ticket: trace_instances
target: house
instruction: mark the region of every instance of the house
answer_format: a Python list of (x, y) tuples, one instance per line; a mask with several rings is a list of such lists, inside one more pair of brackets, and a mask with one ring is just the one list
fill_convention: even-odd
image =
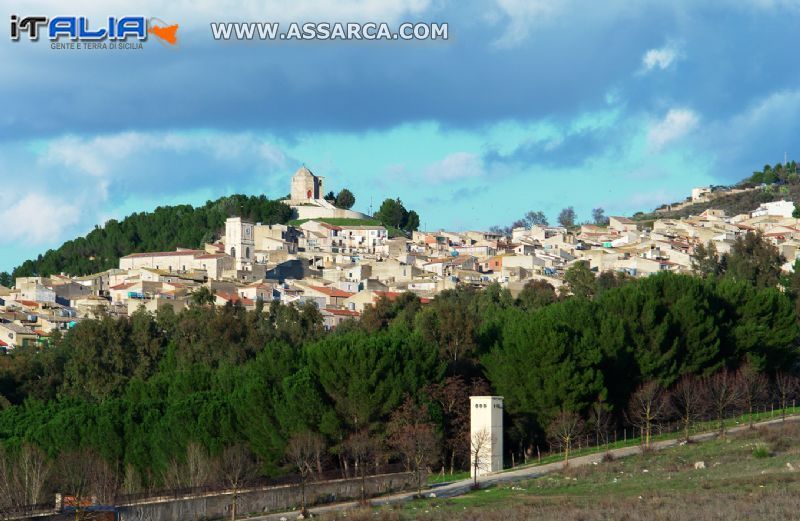
[(32, 329), (12, 322), (0, 322), (0, 339), (5, 345), (1, 346), (7, 349), (10, 348), (33, 345), (38, 343), (38, 335)]
[(332, 330), (339, 326), (343, 321), (357, 319), (362, 315), (359, 312), (347, 309), (328, 308), (324, 308), (320, 310), (323, 320), (323, 325), (326, 330)]
[(609, 228), (618, 232), (633, 232), (637, 231), (637, 226), (635, 222), (629, 218), (617, 216), (609, 217)]
[(751, 213), (751, 217), (770, 216), (777, 216), (787, 218), (791, 218), (795, 208), (794, 202), (783, 200), (761, 204), (756, 210)]

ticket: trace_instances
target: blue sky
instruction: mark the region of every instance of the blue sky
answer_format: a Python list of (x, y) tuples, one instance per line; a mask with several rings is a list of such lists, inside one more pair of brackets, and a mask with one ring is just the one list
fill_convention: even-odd
[[(592, 207), (603, 206), (608, 214), (628, 214), (684, 198), (693, 186), (734, 183), (765, 163), (798, 157), (800, 74), (795, 47), (800, 21), (800, 0), (673, 1), (409, 0), (328, 0), (172, 1), (108, 2), (4, 1), (5, 16), (75, 14), (101, 20), (110, 15), (141, 14), (180, 24), (177, 50), (149, 41), (141, 51), (51, 51), (47, 42), (14, 42), (0, 34), (0, 182), (0, 271), (113, 219), (168, 203), (200, 203), (230, 193), (286, 195), (291, 174), (304, 162), (333, 188), (349, 187), (357, 197), (356, 209), (365, 211), (391, 195), (419, 212), (426, 228), (474, 229), (509, 223), (529, 210), (543, 210), (553, 220), (562, 207), (573, 204), (580, 220), (589, 218)], [(448, 22), (450, 38), (447, 42), (214, 42), (208, 22), (234, 20), (291, 22), (322, 21)]]

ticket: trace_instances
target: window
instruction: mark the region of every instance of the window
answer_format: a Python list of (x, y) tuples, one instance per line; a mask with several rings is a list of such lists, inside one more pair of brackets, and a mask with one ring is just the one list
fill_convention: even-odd
[(236, 258), (236, 251), (235, 247), (231, 247), (230, 254), (232, 257)]
[(249, 247), (246, 247), (245, 250), (245, 258), (248, 259), (250, 258), (250, 251)]

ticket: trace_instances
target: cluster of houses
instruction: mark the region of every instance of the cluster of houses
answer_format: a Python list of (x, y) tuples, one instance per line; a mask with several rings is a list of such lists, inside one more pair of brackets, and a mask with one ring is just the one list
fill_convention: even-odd
[(390, 237), (385, 227), (363, 223), (364, 214), (332, 208), (321, 202), (321, 180), (302, 167), (293, 177), (290, 204), (298, 215), (307, 215), (293, 226), (255, 223), (238, 217), (228, 218), (221, 240), (194, 249), (130, 254), (120, 259), (118, 268), (82, 277), (61, 276), (17, 278), (13, 289), (0, 286), (0, 349), (8, 349), (27, 344), (46, 344), (55, 330), (67, 330), (81, 320), (101, 315), (126, 316), (142, 308), (154, 312), (167, 305), (177, 312), (190, 305), (193, 293), (204, 286), (210, 290), (216, 305), (236, 304), (251, 310), (275, 300), (285, 304), (312, 302), (321, 312), (325, 327), (332, 330), (345, 320), (358, 319), (366, 308), (382, 298), (394, 299), (405, 292), (414, 292), (424, 305), (439, 292), (461, 285), (480, 287), (497, 282), (516, 295), (530, 280), (544, 280), (557, 288), (562, 285), (565, 271), (575, 262), (586, 261), (593, 272), (615, 271), (641, 278), (661, 271), (690, 272), (696, 245), (712, 242), (720, 254), (728, 251), (739, 235), (758, 230), (787, 258), (786, 270), (792, 269), (800, 241), (800, 224), (792, 215), (794, 204), (786, 201), (768, 202), (749, 214), (729, 216), (714, 208), (685, 219), (658, 219), (644, 226), (625, 217), (611, 217), (607, 226), (585, 225), (572, 229), (547, 225), (513, 229), (510, 237), (497, 233), (477, 231), (413, 232), (411, 237)]

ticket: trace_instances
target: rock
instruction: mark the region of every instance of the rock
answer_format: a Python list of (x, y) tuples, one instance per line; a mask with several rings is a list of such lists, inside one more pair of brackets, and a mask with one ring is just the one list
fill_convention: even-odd
[(288, 521), (286, 517), (284, 516), (282, 516), (279, 521)]
[(694, 469), (698, 470), (701, 469), (705, 469), (706, 467), (705, 462), (703, 461), (698, 461), (694, 463)]
[(795, 467), (789, 462), (787, 462), (786, 465), (788, 470), (793, 471), (795, 470)]
[(642, 472), (645, 473), (649, 473), (649, 470), (647, 469), (643, 469)]
[(436, 494), (432, 492), (427, 496), (430, 498), (436, 498)]

